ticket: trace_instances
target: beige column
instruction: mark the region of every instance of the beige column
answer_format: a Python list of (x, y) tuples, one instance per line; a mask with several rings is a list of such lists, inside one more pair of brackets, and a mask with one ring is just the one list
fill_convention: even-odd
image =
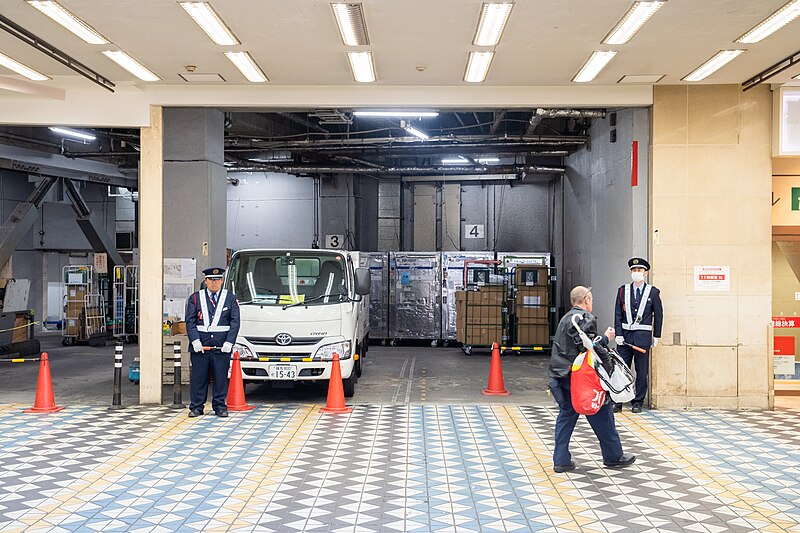
[(163, 296), (163, 114), (161, 106), (151, 106), (150, 115), (150, 127), (141, 129), (141, 154), (139, 191), (140, 223), (140, 280), (139, 295), (140, 299), (139, 350), (141, 364), (140, 383), (140, 404), (160, 404), (162, 400), (162, 330)]
[[(662, 344), (653, 351), (651, 397), (656, 408), (687, 408), (764, 409), (770, 407), (771, 241), (771, 97), (768, 85), (745, 92), (735, 85), (654, 86), (651, 188), (651, 281), (660, 288), (665, 310)], [(724, 292), (706, 292), (695, 288), (694, 277), (696, 266), (722, 266), (730, 268), (730, 288)]]

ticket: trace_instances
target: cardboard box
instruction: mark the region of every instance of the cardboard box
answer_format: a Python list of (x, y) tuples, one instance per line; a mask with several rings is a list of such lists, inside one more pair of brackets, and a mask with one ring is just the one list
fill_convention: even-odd
[(515, 308), (515, 313), (518, 318), (528, 320), (528, 319), (547, 320), (549, 316), (549, 287), (545, 286), (541, 287), (523, 287), (519, 288), (516, 295)]
[(30, 322), (26, 313), (17, 313), (15, 317), (14, 326), (11, 341), (13, 343), (29, 340), (29, 327), (23, 327), (29, 325)]
[(171, 326), (171, 335), (186, 335), (187, 333), (186, 328), (186, 324), (185, 320), (180, 322), (174, 322)]
[(516, 284), (519, 288), (523, 287), (544, 286), (549, 285), (548, 274), (548, 268), (544, 266), (521, 265), (517, 267), (516, 274)]
[(490, 345), (494, 342), (501, 344), (503, 343), (504, 328), (500, 326), (473, 326), (461, 331), (460, 335), (457, 336), (457, 340), (463, 344), (474, 345)]
[(530, 322), (528, 323), (518, 323), (516, 330), (516, 344), (524, 346), (533, 345), (550, 345), (549, 326), (547, 322), (539, 323)]

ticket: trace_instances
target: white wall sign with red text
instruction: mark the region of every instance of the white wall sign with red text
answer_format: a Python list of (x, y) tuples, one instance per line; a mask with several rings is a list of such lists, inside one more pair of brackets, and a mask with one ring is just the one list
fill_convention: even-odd
[(694, 266), (694, 291), (703, 292), (726, 292), (730, 291), (730, 266)]

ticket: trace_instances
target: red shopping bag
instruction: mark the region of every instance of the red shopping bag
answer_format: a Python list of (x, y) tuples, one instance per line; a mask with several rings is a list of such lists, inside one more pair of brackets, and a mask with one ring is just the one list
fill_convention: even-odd
[(572, 406), (576, 413), (586, 415), (595, 415), (604, 404), (606, 392), (602, 387), (600, 378), (594, 366), (594, 354), (590, 352), (583, 352), (577, 356), (572, 365), (570, 380)]

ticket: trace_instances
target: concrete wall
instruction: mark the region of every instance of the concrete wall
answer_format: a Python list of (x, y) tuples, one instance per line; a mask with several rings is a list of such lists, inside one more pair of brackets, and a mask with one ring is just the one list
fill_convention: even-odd
[[(590, 144), (567, 158), (567, 172), (563, 182), (563, 190), (557, 193), (560, 204), (556, 221), (556, 236), (563, 229), (563, 241), (555, 246), (557, 266), (562, 274), (561, 293), (565, 305), (569, 307), (568, 292), (576, 285), (592, 286), (594, 299), (594, 314), (598, 316), (600, 328), (614, 325), (614, 297), (619, 286), (631, 280), (627, 262), (631, 256), (649, 257), (647, 243), (648, 213), (647, 209), (648, 187), (649, 110), (636, 108), (615, 111), (616, 126), (612, 126), (612, 116), (595, 120), (590, 129)], [(634, 187), (631, 180), (632, 141), (638, 141), (639, 170), (638, 185)], [(611, 130), (616, 131), (616, 141), (612, 143)]]
[[(771, 253), (771, 95), (768, 85), (744, 92), (736, 85), (654, 86), (652, 168), (651, 227), (660, 234), (652, 243), (653, 283), (662, 290), (665, 312), (663, 343), (653, 352), (651, 394), (654, 405), (660, 408), (768, 408), (771, 403), (770, 383)], [(723, 292), (694, 291), (694, 266), (730, 266), (730, 290)]]

